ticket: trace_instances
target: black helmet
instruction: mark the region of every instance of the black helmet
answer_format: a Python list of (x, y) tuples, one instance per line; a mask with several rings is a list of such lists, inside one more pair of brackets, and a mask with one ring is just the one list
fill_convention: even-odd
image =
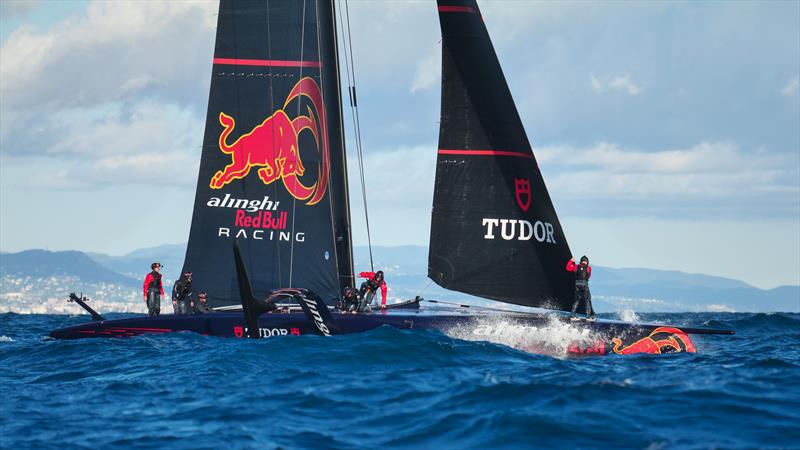
[(151, 270), (155, 270), (155, 268), (160, 267), (162, 267), (161, 263), (157, 262), (155, 262), (151, 264)]
[(383, 281), (384, 279), (384, 272), (379, 270), (379, 271), (376, 272), (375, 275), (374, 279), (377, 280)]
[(587, 256), (585, 255), (581, 257), (580, 262), (583, 263), (585, 261), (588, 265), (589, 261), (589, 260)]
[(183, 273), (183, 277), (187, 279), (192, 277), (192, 273), (191, 271), (187, 271)]

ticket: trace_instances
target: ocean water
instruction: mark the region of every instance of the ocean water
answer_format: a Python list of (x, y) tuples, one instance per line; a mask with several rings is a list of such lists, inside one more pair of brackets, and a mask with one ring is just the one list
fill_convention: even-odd
[(525, 353), (517, 335), (491, 342), (459, 339), (438, 332), (379, 329), (361, 335), (281, 337), (254, 341), (208, 337), (188, 333), (120, 339), (52, 340), (43, 336), (51, 329), (83, 322), (86, 316), (0, 314), (0, 448), (47, 448), (523, 448), (546, 447), (585, 448), (800, 448), (800, 314), (641, 314), (639, 319), (682, 325), (734, 328), (735, 336), (694, 336), (698, 354), (616, 356), (575, 359)]

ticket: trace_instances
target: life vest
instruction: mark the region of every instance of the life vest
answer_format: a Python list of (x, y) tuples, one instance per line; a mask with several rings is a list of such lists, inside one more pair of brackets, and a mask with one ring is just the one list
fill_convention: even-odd
[(589, 278), (589, 273), (587, 269), (588, 265), (581, 265), (579, 264), (576, 269), (576, 280), (588, 280)]
[(376, 282), (374, 278), (370, 278), (366, 283), (370, 292), (376, 292), (377, 290), (380, 286), (380, 284)]
[(176, 281), (174, 286), (173, 291), (174, 300), (181, 301), (187, 300), (190, 298), (192, 291), (192, 286), (191, 282), (184, 279)]
[(588, 264), (586, 265), (580, 264), (576, 266), (575, 276), (575, 280), (576, 286), (588, 286), (588, 282), (590, 275), (588, 268)]
[(154, 270), (150, 274), (153, 278), (148, 287), (148, 290), (155, 289), (159, 291), (159, 293), (162, 289), (162, 275)]

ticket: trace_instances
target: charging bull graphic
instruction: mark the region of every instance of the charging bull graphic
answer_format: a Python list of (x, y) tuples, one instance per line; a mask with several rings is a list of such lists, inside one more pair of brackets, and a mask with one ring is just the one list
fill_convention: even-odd
[(614, 353), (621, 354), (630, 354), (643, 353), (658, 354), (684, 351), (692, 353), (696, 352), (695, 347), (688, 335), (679, 329), (671, 327), (658, 327), (651, 332), (648, 336), (627, 345), (623, 345), (622, 341), (618, 338), (612, 338)]
[[(220, 111), (219, 122), (224, 128), (219, 137), (219, 148), (223, 153), (231, 155), (231, 163), (212, 177), (210, 184), (211, 189), (219, 189), (237, 179), (241, 179), (247, 176), (252, 168), (257, 168), (258, 177), (267, 185), (281, 178), (288, 192), (298, 200), (307, 200), (306, 205), (316, 205), (323, 197), (326, 191), (330, 164), (328, 134), (325, 107), (320, 89), (315, 80), (309, 77), (305, 77), (296, 83), (287, 97), (283, 106), (249, 132), (240, 136), (231, 145), (226, 141), (236, 126), (234, 118)], [(316, 181), (312, 186), (306, 186), (300, 180), (306, 170), (300, 156), (299, 143), (300, 133), (306, 130), (312, 134), (320, 155), (320, 161)], [(291, 120), (286, 112), (288, 103), (305, 96), (316, 111), (319, 118), (318, 122), (311, 108), (306, 108), (309, 115), (300, 115)]]

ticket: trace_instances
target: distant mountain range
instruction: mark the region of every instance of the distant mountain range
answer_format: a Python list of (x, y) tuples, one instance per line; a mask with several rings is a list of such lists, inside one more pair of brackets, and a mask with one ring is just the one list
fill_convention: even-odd
[(99, 283), (118, 284), (126, 286), (134, 286), (140, 283), (136, 279), (109, 268), (90, 255), (79, 251), (61, 251), (55, 252), (44, 250), (29, 250), (16, 253), (6, 253), (0, 254), (0, 275), (39, 278), (64, 277), (76, 277), (87, 283)]
[[(638, 268), (620, 269), (595, 266), (591, 284), (595, 306), (598, 311), (619, 311), (625, 309), (640, 311), (800, 311), (800, 286), (783, 286), (767, 290), (759, 289), (741, 281), (720, 277), (671, 271)], [(172, 279), (181, 271), (186, 248), (185, 243), (140, 249), (123, 256), (67, 251), (56, 252), (37, 250), (0, 254), (0, 275), (4, 281), (24, 277), (36, 279), (64, 277), (74, 283), (118, 285), (120, 289), (138, 290), (153, 261), (160, 261), (165, 267), (165, 277)], [(447, 291), (432, 283), (427, 277), (427, 248), (420, 246), (402, 246), (398, 247), (373, 247), (372, 255), (375, 267), (386, 271), (392, 297), (409, 298), (418, 295), (433, 299), (449, 299), (460, 302), (469, 301), (486, 302), (460, 293)], [(367, 247), (354, 247), (356, 272), (369, 269), (369, 252)], [(0, 286), (4, 293), (12, 286)]]

